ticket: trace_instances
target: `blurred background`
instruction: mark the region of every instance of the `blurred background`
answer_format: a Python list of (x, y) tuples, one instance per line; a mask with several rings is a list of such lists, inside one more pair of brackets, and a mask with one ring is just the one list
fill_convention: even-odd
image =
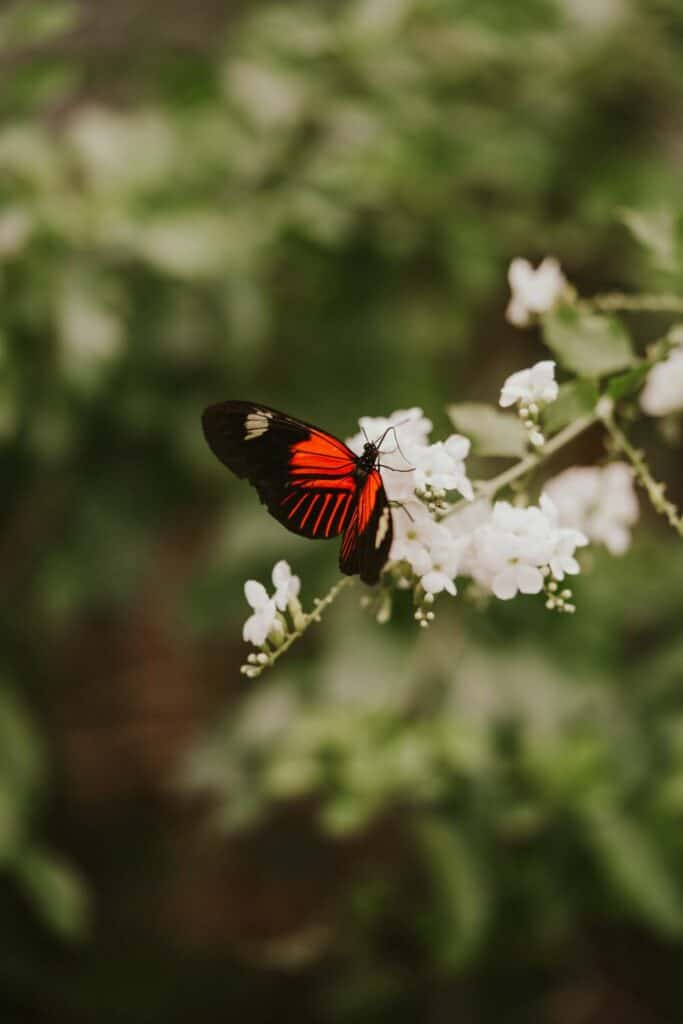
[[(660, 1024), (683, 1018), (683, 549), (644, 504), (632, 547), (621, 559), (593, 552), (576, 589), (576, 616), (548, 616), (540, 601), (444, 602), (428, 635), (414, 628), (408, 599), (382, 628), (360, 610), (355, 586), (271, 673), (251, 682), (240, 675), (245, 578), (267, 580), (274, 561), (285, 557), (302, 579), (306, 606), (337, 579), (336, 545), (311, 545), (283, 530), (208, 452), (199, 429), (203, 406), (228, 397), (264, 401), (348, 437), (360, 417), (420, 404), (444, 436), (447, 401), (496, 400), (503, 376), (545, 356), (537, 333), (515, 331), (504, 322), (509, 260), (555, 254), (580, 291), (680, 289), (683, 194), (683, 8), (678, 0), (373, 0), (284, 3), (159, 0), (0, 3), (0, 629), (0, 1007), (2, 1022), (88, 1024), (298, 1020), (303, 1023)], [(675, 428), (649, 420), (631, 429), (680, 505), (683, 479)], [(603, 440), (595, 430), (554, 461), (550, 471), (603, 458)], [(640, 350), (672, 322), (649, 314), (628, 321)]]

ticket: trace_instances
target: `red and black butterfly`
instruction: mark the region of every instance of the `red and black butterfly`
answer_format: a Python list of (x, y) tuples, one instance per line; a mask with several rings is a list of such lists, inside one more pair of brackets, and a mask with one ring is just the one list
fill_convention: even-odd
[(207, 407), (202, 418), (204, 434), (214, 454), (238, 476), (249, 480), (272, 515), (292, 532), (314, 539), (328, 539), (343, 533), (339, 562), (341, 571), (348, 575), (359, 574), (364, 583), (375, 584), (387, 560), (393, 537), (392, 515), (377, 464), (380, 444), (368, 440), (360, 457), (351, 451), (342, 441), (310, 424), (262, 405), (240, 401), (225, 401)]

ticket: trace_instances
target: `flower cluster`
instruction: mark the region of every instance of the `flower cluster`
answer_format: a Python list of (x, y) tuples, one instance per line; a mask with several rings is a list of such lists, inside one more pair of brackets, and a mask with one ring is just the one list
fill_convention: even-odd
[(272, 581), (276, 591), (271, 598), (261, 582), (253, 580), (246, 581), (244, 589), (246, 599), (253, 612), (243, 625), (243, 640), (260, 649), (259, 654), (249, 654), (248, 664), (242, 667), (243, 673), (252, 676), (259, 674), (261, 667), (269, 662), (269, 650), (278, 648), (283, 642), (289, 631), (289, 625), (285, 613), (287, 612), (294, 628), (298, 629), (302, 627), (305, 620), (298, 597), (301, 584), (300, 579), (292, 573), (289, 564), (283, 560), (279, 560), (272, 570)]
[(514, 373), (506, 379), (501, 390), (499, 405), (504, 408), (516, 405), (519, 415), (528, 434), (530, 444), (536, 448), (542, 447), (546, 440), (539, 427), (539, 418), (545, 406), (557, 398), (559, 390), (555, 377), (555, 361), (546, 360), (537, 363), (530, 368)]
[[(491, 509), (485, 502), (480, 505), (478, 517), (481, 521), (476, 525), (464, 515), (456, 517), (452, 528), (459, 541), (466, 544), (462, 557), (462, 571), (501, 600), (508, 600), (519, 594), (538, 594), (550, 584), (562, 581), (566, 575), (575, 575), (581, 570), (575, 555), (576, 548), (588, 544), (588, 539), (580, 531), (559, 526), (557, 510), (549, 497), (544, 493), (538, 506), (516, 507), (506, 501), (497, 501)], [(565, 610), (574, 610), (570, 605)]]
[(572, 467), (549, 481), (546, 486), (546, 492), (557, 507), (560, 522), (564, 525), (580, 530), (593, 542), (603, 544), (612, 555), (622, 555), (629, 546), (631, 537), (630, 528), (638, 519), (639, 510), (634, 484), (634, 471), (624, 462), (615, 462), (602, 467)]

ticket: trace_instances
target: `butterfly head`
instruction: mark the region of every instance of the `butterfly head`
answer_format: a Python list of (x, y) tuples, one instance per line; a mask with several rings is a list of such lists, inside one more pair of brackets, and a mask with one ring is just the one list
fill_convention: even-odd
[(364, 445), (362, 454), (358, 457), (357, 464), (357, 474), (363, 476), (367, 476), (376, 465), (379, 455), (379, 447), (373, 442), (367, 441)]

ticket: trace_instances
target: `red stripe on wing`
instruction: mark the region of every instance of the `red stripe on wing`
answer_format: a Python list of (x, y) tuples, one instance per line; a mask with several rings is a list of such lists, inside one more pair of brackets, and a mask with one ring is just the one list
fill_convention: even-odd
[(330, 479), (342, 479), (352, 477), (356, 462), (356, 456), (339, 440), (321, 431), (312, 430), (308, 437), (291, 445), (289, 465), (291, 479), (319, 477)]
[(314, 536), (316, 535), (322, 519), (324, 515), (328, 505), (332, 498), (332, 493), (327, 493), (324, 498), (323, 505), (319, 513), (312, 530)]

